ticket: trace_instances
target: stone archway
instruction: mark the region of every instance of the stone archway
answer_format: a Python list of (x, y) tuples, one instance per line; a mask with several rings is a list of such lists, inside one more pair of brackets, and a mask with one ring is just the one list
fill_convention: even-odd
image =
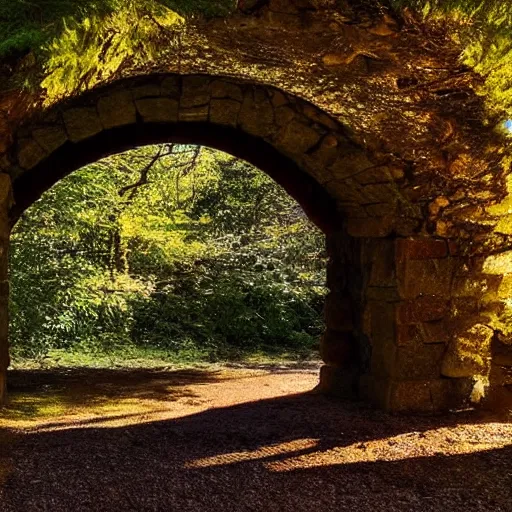
[(454, 282), (466, 289), (472, 275), (462, 276), (463, 265), (456, 244), (445, 238), (435, 238), (422, 231), (426, 213), (411, 198), (405, 183), (408, 170), (402, 161), (370, 151), (353, 141), (345, 127), (313, 105), (275, 88), (223, 77), (155, 75), (123, 80), (62, 103), (26, 122), (17, 132), (4, 164), (2, 179), (1, 245), (0, 350), (0, 396), (5, 397), (6, 369), (8, 365), (7, 320), (8, 279), (7, 258), (9, 230), (23, 210), (63, 176), (98, 158), (142, 144), (170, 141), (208, 145), (248, 160), (269, 174), (289, 192), (327, 236), (329, 291), (325, 311), (327, 329), (321, 341), (321, 352), (325, 365), (321, 370), (320, 389), (328, 393), (345, 396), (361, 396), (391, 411), (433, 412), (461, 405), (473, 391), (471, 376), (480, 369), (461, 370), (463, 362), (452, 342), (468, 331), (488, 347), (494, 332), (483, 323), (474, 320), (474, 312), (464, 295), (455, 295)]

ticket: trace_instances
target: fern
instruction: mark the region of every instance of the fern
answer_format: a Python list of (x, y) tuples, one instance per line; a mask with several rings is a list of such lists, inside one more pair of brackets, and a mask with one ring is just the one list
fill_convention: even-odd
[(45, 78), (41, 85), (46, 91), (46, 102), (50, 103), (62, 97), (72, 95), (89, 88), (116, 75), (126, 66), (135, 67), (151, 63), (159, 53), (161, 48), (166, 48), (173, 43), (177, 29), (182, 22), (182, 18), (173, 11), (155, 2), (137, 0), (126, 3), (123, 9), (112, 13), (105, 17), (95, 16), (87, 17), (79, 23), (72, 20), (65, 20), (62, 33), (45, 48), (47, 55), (45, 70)]

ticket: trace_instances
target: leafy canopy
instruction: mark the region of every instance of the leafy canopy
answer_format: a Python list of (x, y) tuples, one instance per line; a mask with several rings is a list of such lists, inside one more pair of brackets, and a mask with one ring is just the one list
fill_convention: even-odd
[[(65, 19), (68, 24), (80, 24), (85, 18), (103, 17), (121, 11), (130, 6), (131, 2), (127, 0), (37, 0), (0, 0), (0, 59), (14, 53), (23, 54), (32, 51), (36, 51), (49, 43), (52, 38), (58, 36), (64, 27)], [(141, 6), (155, 3), (164, 8), (170, 9), (181, 15), (187, 15), (201, 13), (207, 16), (227, 15), (234, 7), (234, 0), (158, 0), (154, 2), (150, 1), (140, 2)]]
[(484, 84), (477, 92), (486, 96), (487, 104), (490, 114), (512, 116), (512, 2), (501, 0), (391, 0), (392, 6), (397, 9), (409, 8), (418, 13), (427, 25), (439, 26), (452, 36), (456, 44), (461, 45), (461, 62), (468, 66), (485, 78)]
[(321, 310), (325, 279), (322, 235), (310, 224), (297, 204), (267, 176), (245, 162), (206, 148), (167, 144), (141, 148), (105, 159), (76, 172), (59, 182), (26, 212), (13, 231), (11, 249), (11, 339), (15, 355), (41, 357), (55, 349), (110, 353), (116, 350), (158, 350), (175, 359), (208, 359), (257, 351), (264, 347), (309, 351), (321, 329)]

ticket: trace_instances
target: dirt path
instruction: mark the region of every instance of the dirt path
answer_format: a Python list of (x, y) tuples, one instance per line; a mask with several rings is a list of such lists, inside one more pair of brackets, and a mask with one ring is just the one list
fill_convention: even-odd
[(395, 418), (356, 404), (336, 401), (309, 392), (317, 382), (316, 368), (301, 370), (235, 370), (231, 369), (172, 371), (141, 370), (121, 371), (93, 370), (16, 372), (12, 377), (12, 402), (0, 418), (0, 508), (1, 512), (60, 511), (343, 511), (512, 511), (512, 424), (460, 414), (442, 418)]

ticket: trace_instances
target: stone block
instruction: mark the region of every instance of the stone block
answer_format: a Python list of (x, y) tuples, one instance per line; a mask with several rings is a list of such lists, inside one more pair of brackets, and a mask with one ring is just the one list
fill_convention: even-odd
[(119, 90), (107, 96), (101, 97), (98, 101), (97, 109), (104, 128), (110, 128), (132, 124), (136, 124), (136, 114), (137, 114), (131, 91), (127, 89), (128, 90)]
[[(337, 205), (338, 205), (337, 210), (342, 214), (344, 218), (367, 219), (368, 216), (365, 210), (362, 206), (352, 203), (338, 202)], [(310, 173), (316, 177), (315, 171)], [(320, 183), (325, 183), (320, 180), (316, 180)]]
[(274, 111), (271, 103), (264, 90), (256, 88), (246, 91), (238, 119), (241, 129), (247, 133), (259, 137), (268, 137), (274, 133), (276, 129), (274, 122)]
[(302, 109), (303, 113), (308, 119), (325, 127), (333, 131), (338, 131), (340, 128), (340, 124), (335, 120), (317, 108), (310, 104), (304, 104)]
[(366, 306), (366, 309), (370, 318), (370, 331), (372, 343), (375, 346), (379, 344), (386, 343), (394, 344), (396, 335), (395, 328), (395, 304), (384, 301), (369, 301)]
[(397, 334), (396, 341), (398, 346), (420, 346), (423, 344), (434, 344), (441, 343), (445, 344), (449, 341), (450, 335), (444, 321), (439, 321), (435, 322), (403, 325), (397, 325)]
[(47, 127), (36, 128), (32, 133), (33, 139), (49, 154), (56, 150), (67, 142), (68, 138), (67, 134), (63, 127), (59, 126), (45, 126)]
[(340, 292), (345, 290), (347, 281), (346, 274), (346, 270), (344, 267), (342, 262), (332, 258), (330, 258), (327, 264), (327, 284), (329, 289), (336, 292)]
[(287, 98), (285, 94), (280, 91), (275, 90), (272, 92), (272, 96), (271, 100), (274, 107), (277, 108), (290, 103), (289, 99)]
[(397, 268), (398, 275), (399, 291), (402, 298), (407, 299), (412, 299), (424, 295), (431, 295), (449, 298), (451, 294), (452, 277), (454, 272), (455, 261), (452, 257), (451, 258), (437, 259), (410, 260), (405, 262)]
[(159, 123), (166, 122), (176, 122), (178, 119), (178, 110), (179, 106), (178, 101), (163, 97), (161, 98), (149, 98), (136, 100), (136, 107), (144, 122), (155, 122)]
[[(394, 203), (400, 200), (400, 193), (399, 189), (396, 185), (383, 183), (384, 184), (373, 184), (363, 185), (361, 189), (364, 200), (364, 204), (377, 203)], [(358, 182), (354, 178), (353, 182)]]
[(211, 90), (211, 94), (212, 98), (220, 98), (236, 100), (238, 102), (242, 102), (244, 96), (241, 87), (235, 84), (221, 80), (216, 80), (210, 84)]
[(326, 364), (341, 367), (347, 367), (353, 364), (356, 354), (356, 344), (354, 339), (352, 333), (348, 332), (335, 331), (331, 329), (327, 328), (322, 336), (320, 344), (320, 354), (322, 359)]
[[(512, 299), (512, 274), (506, 274), (499, 280), (499, 284), (497, 288), (497, 297), (500, 299)], [(499, 276), (494, 276), (497, 277)]]
[(275, 124), (280, 127), (285, 127), (295, 118), (297, 114), (295, 110), (290, 106), (283, 106), (275, 109)]
[(352, 314), (352, 301), (343, 294), (330, 291), (325, 300), (324, 313), (325, 322), (328, 329), (331, 329), (337, 331), (352, 331), (353, 327)]
[(369, 402), (373, 404), (381, 409), (385, 409), (388, 402), (389, 383), (389, 379), (377, 378), (373, 375), (365, 374), (360, 376), (358, 385), (359, 399)]
[(355, 175), (354, 178), (359, 184), (365, 185), (379, 183), (391, 182), (402, 179), (404, 176), (403, 168), (384, 165), (380, 166), (375, 166), (370, 168)]
[(387, 287), (396, 286), (396, 279), (394, 255), (394, 243), (390, 240), (377, 240), (365, 249), (365, 253), (370, 253), (370, 272), (368, 286)]
[[(328, 168), (334, 161), (337, 155), (337, 150), (338, 140), (333, 134), (327, 134), (322, 139), (320, 143), (309, 155), (316, 163), (316, 165), (326, 169), (326, 173), (334, 180), (334, 177)], [(276, 115), (277, 117), (277, 110)]]
[(68, 109), (63, 112), (64, 121), (69, 139), (73, 142), (78, 142), (94, 136), (103, 130), (103, 126), (99, 117), (96, 107), (81, 107)]
[(180, 77), (176, 76), (170, 76), (165, 78), (162, 82), (160, 86), (160, 94), (169, 98), (176, 100), (178, 100), (181, 94), (181, 84)]
[(491, 355), (491, 340), (494, 334), (493, 330), (485, 325), (481, 324), (475, 324), (464, 331), (457, 334), (450, 342), (442, 363), (442, 374), (447, 377), (457, 378), (470, 377), (477, 375), (487, 375), (490, 369)]
[(199, 76), (185, 76), (182, 81), (182, 85), (180, 101), (180, 108), (189, 108), (203, 106), (208, 104), (210, 100), (210, 78)]
[(32, 169), (38, 164), (46, 158), (47, 154), (45, 150), (32, 138), (28, 138), (26, 139), (20, 139), (18, 142), (18, 150), (17, 157), (19, 165), (24, 169)]
[(487, 257), (484, 262), (482, 272), (488, 274), (504, 275), (505, 274), (512, 273), (512, 251), (505, 252)]
[(298, 121), (297, 119), (293, 119), (278, 132), (275, 141), (275, 145), (283, 150), (287, 153), (296, 155), (305, 153), (312, 148), (319, 142), (322, 135), (311, 127)]
[(468, 314), (477, 315), (479, 310), (479, 303), (477, 298), (473, 297), (456, 297), (451, 300), (451, 317), (455, 318), (463, 316), (467, 316)]
[(368, 287), (366, 291), (366, 299), (372, 301), (380, 301), (395, 302), (399, 300), (399, 294), (397, 288), (391, 287)]
[(209, 118), (209, 105), (199, 106), (200, 107), (188, 108), (184, 109), (180, 108), (178, 116), (179, 121), (184, 122), (207, 122)]
[(418, 232), (422, 230), (423, 219), (401, 215), (396, 215), (394, 222), (394, 230), (397, 236), (411, 236)]
[(342, 398), (353, 399), (357, 397), (358, 378), (358, 374), (356, 370), (351, 368), (341, 368), (330, 365), (323, 365), (320, 370), (320, 380), (317, 390), (327, 395)]
[[(332, 175), (330, 175), (329, 170), (324, 166), (310, 154), (307, 154), (302, 156), (302, 166), (305, 172), (310, 175), (314, 177), (319, 184), (323, 185), (333, 179)], [(365, 211), (361, 208), (362, 213), (366, 216)], [(358, 205), (354, 205), (358, 208), (359, 209)]]
[(444, 258), (448, 255), (448, 247), (445, 240), (427, 239), (398, 239), (396, 242), (396, 253), (397, 263), (402, 263), (409, 260), (426, 260)]
[(388, 402), (386, 406), (387, 410), (394, 413), (418, 413), (429, 414), (434, 412), (434, 408), (431, 393), (431, 380), (417, 380), (407, 381), (390, 381), (389, 388)]
[(443, 378), (430, 381), (430, 386), (434, 412), (444, 412), (463, 408), (468, 406), (469, 400), (473, 386), (472, 379), (452, 379)]
[(394, 215), (397, 209), (397, 203), (377, 203), (379, 204), (366, 205), (365, 210), (370, 217), (381, 217), (390, 216)]
[(387, 378), (376, 378), (372, 376), (365, 375), (360, 378), (359, 385), (359, 390), (360, 398), (370, 401), (380, 408), (392, 413), (403, 414), (431, 414), (435, 411), (432, 393), (432, 384), (437, 381), (426, 380), (404, 381), (397, 381)]
[(361, 186), (355, 182), (348, 180), (342, 180), (335, 178), (331, 181), (325, 183), (325, 187), (330, 194), (341, 201), (347, 203), (352, 203), (360, 205), (364, 205), (367, 202)]
[(132, 96), (134, 100), (138, 99), (155, 97), (159, 97), (161, 94), (161, 88), (160, 84), (156, 83), (149, 83), (134, 87), (131, 91), (132, 92)]
[(446, 300), (432, 297), (418, 297), (417, 299), (404, 301), (397, 306), (397, 321), (399, 325), (416, 324), (426, 322), (432, 322), (443, 319), (447, 315), (449, 310), (448, 303)]
[(388, 341), (386, 336), (384, 340), (376, 340), (372, 337), (371, 340), (370, 374), (380, 378), (386, 377), (391, 377), (395, 374), (396, 364), (397, 348), (394, 342), (394, 340)]
[(236, 101), (225, 99), (212, 99), (210, 103), (210, 122), (222, 125), (227, 125), (235, 127), (237, 126), (238, 116), (241, 106), (241, 104)]
[(392, 376), (397, 379), (411, 380), (441, 378), (441, 364), (446, 347), (442, 344), (424, 344), (413, 346), (402, 346), (397, 348), (395, 364), (393, 369)]
[(501, 276), (491, 275), (486, 276), (478, 275), (469, 275), (467, 276), (455, 276), (453, 280), (451, 293), (453, 297), (471, 297), (481, 299), (485, 301), (489, 300), (494, 301), (498, 296), (498, 292), (502, 278)]
[(366, 153), (363, 149), (348, 141), (340, 140), (340, 144), (338, 146), (338, 157), (330, 168), (334, 176), (339, 179), (344, 179), (355, 175), (367, 169), (375, 167), (374, 163), (370, 161)]
[(355, 237), (368, 237), (383, 238), (389, 236), (393, 229), (393, 219), (390, 215), (386, 217), (358, 218), (348, 219), (346, 224), (348, 235)]

